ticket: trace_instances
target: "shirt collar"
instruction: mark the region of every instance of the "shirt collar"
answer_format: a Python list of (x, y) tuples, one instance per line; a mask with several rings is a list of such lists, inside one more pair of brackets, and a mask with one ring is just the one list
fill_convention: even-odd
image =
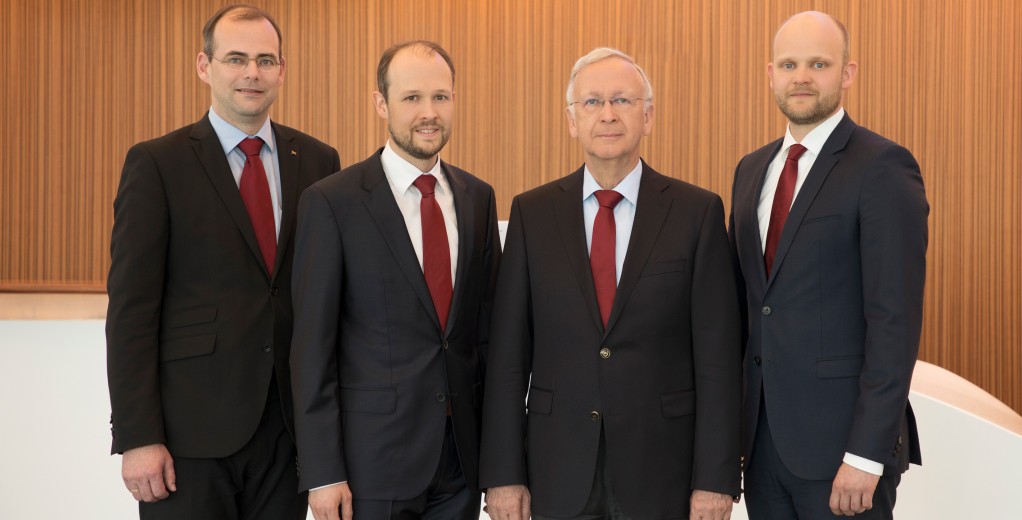
[[(641, 159), (633, 169), (613, 190), (621, 194), (624, 198), (636, 206), (641, 177), (642, 163)], [(583, 201), (592, 196), (595, 191), (603, 189), (594, 178), (587, 166), (585, 165), (582, 191)]]
[(389, 139), (381, 155), (381, 160), (385, 173), (391, 182), (397, 189), (399, 193), (405, 194), (418, 177), (424, 174), (432, 175), (438, 179), (436, 188), (442, 192), (447, 186), (446, 180), (442, 175), (442, 170), (439, 158), (429, 172), (422, 172), (416, 167), (400, 156), (393, 149)]
[[(837, 112), (821, 123), (807, 134), (800, 143), (810, 152), (815, 156), (819, 155), (825, 143), (844, 116), (845, 112), (842, 106)], [(781, 152), (784, 153), (792, 145), (797, 143), (790, 133), (790, 124), (782, 144)]]
[(265, 145), (269, 147), (271, 153), (274, 151), (275, 145), (270, 119), (268, 117), (258, 132), (253, 136), (248, 135), (219, 116), (211, 106), (208, 117), (219, 139), (224, 150), (225, 155), (230, 153), (245, 139), (251, 137), (258, 137), (262, 139)]

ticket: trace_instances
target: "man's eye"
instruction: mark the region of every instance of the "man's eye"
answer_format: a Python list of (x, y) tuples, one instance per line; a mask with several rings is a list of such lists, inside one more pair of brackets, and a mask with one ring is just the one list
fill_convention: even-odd
[(822, 69), (825, 67), (825, 63), (821, 62), (817, 62), (813, 64), (813, 67), (816, 69)]
[(275, 65), (276, 64), (275, 60), (274, 60), (270, 58), (262, 58), (257, 61), (257, 65), (261, 67), (270, 67)]
[(583, 101), (583, 105), (591, 107), (601, 103), (601, 101), (597, 99), (593, 98), (588, 98)]
[(622, 97), (618, 97), (616, 98), (612, 98), (611, 102), (612, 102), (613, 105), (619, 106), (623, 106), (630, 105), (631, 101), (627, 98)]
[(440, 94), (441, 95), (436, 95), (434, 98), (435, 101), (446, 101), (448, 100), (448, 96)]
[(419, 97), (420, 96), (414, 95), (410, 95), (405, 98), (406, 101), (410, 101), (413, 102), (418, 101)]
[(234, 56), (227, 58), (227, 63), (230, 65), (242, 65), (247, 63), (247, 60), (244, 59), (240, 57)]
[(793, 70), (794, 68), (794, 64), (790, 63), (786, 63), (782, 65), (783, 68), (787, 70)]

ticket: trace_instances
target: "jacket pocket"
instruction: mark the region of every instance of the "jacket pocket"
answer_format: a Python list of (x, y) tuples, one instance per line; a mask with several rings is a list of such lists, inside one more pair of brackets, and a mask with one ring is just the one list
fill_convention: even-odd
[(860, 355), (818, 359), (817, 363), (818, 369), (818, 378), (833, 378), (856, 377), (860, 375), (864, 361), (864, 356)]
[(661, 399), (662, 413), (665, 418), (677, 417), (694, 414), (695, 410), (695, 391), (691, 390), (661, 395)]
[(530, 387), (527, 402), (527, 409), (528, 413), (545, 414), (550, 414), (552, 409), (552, 400), (553, 394), (551, 392), (534, 387)]
[(347, 412), (375, 413), (380, 414), (390, 414), (395, 412), (396, 408), (396, 391), (392, 389), (363, 389), (341, 388), (341, 403), (342, 411)]
[(647, 264), (643, 270), (640, 276), (641, 277), (651, 276), (676, 272), (684, 271), (687, 263), (687, 259), (677, 259), (679, 260), (674, 260), (654, 262)]
[(211, 354), (215, 349), (215, 345), (216, 335), (202, 335), (181, 338), (165, 341), (160, 344), (159, 357), (160, 362), (166, 362)]
[(175, 312), (168, 321), (168, 326), (171, 328), (183, 327), (213, 322), (216, 318), (217, 314), (217, 308), (214, 304), (210, 306), (195, 307)]

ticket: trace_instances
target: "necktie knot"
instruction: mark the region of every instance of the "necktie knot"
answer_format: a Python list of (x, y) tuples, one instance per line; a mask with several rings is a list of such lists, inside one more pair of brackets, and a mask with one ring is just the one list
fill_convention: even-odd
[(419, 190), (423, 197), (430, 196), (434, 194), (437, 181), (436, 177), (426, 174), (419, 176), (412, 184)]
[(259, 155), (264, 144), (261, 138), (256, 137), (254, 138), (245, 138), (238, 146), (246, 155), (250, 157)]
[(788, 153), (787, 160), (792, 160), (796, 161), (800, 158), (803, 153), (807, 151), (806, 147), (800, 144), (796, 143), (791, 146)]
[(613, 210), (619, 202), (623, 199), (623, 195), (613, 190), (596, 190), (594, 194), (600, 206), (606, 208)]

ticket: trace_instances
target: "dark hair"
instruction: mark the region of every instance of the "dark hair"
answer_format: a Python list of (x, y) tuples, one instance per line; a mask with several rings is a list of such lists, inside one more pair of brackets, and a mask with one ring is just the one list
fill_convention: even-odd
[(207, 56), (212, 57), (215, 49), (214, 32), (217, 24), (223, 19), (227, 17), (233, 20), (242, 21), (248, 21), (264, 19), (270, 23), (276, 32), (278, 37), (278, 54), (282, 55), (282, 33), (279, 26), (270, 14), (264, 10), (247, 4), (235, 4), (226, 6), (217, 11), (206, 23), (202, 31), (203, 43), (203, 51)]
[(388, 92), (389, 82), (387, 76), (391, 62), (397, 53), (405, 48), (418, 47), (425, 51), (429, 55), (439, 55), (447, 64), (451, 72), (453, 84), (455, 69), (451, 58), (445, 49), (435, 42), (424, 40), (412, 40), (399, 43), (385, 50), (380, 59), (377, 70), (377, 86), (378, 90), (383, 96), (385, 100), (388, 98)]

